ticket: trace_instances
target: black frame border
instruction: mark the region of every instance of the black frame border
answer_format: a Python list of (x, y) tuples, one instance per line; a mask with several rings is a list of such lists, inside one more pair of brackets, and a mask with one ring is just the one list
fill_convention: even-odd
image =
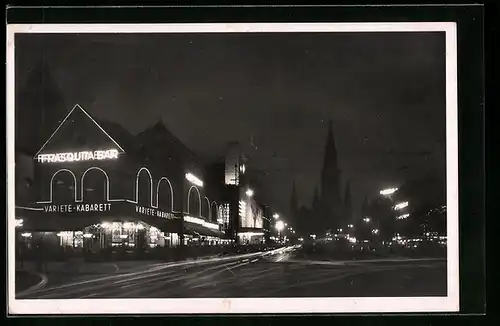
[[(485, 198), (484, 85), (484, 7), (480, 5), (427, 6), (339, 6), (250, 6), (238, 7), (234, 6), (184, 7), (77, 7), (8, 7), (6, 13), (6, 24), (49, 23), (158, 23), (273, 22), (421, 22), (444, 21), (457, 23), (458, 89), (459, 171), (459, 184), (460, 314), (484, 314), (486, 302), (485, 235)], [(243, 320), (240, 315), (230, 315), (234, 318)], [(290, 316), (283, 319), (299, 318)]]

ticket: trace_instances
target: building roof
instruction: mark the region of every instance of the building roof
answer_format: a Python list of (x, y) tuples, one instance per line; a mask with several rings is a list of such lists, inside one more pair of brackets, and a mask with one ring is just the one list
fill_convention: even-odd
[(143, 148), (154, 157), (157, 156), (156, 153), (165, 153), (163, 152), (175, 153), (180, 156), (183, 162), (187, 163), (196, 164), (201, 166), (203, 164), (200, 158), (195, 154), (183, 143), (165, 126), (161, 120), (137, 135), (136, 137), (138, 146)]
[(124, 148), (126, 152), (132, 153), (136, 150), (137, 146), (137, 141), (136, 137), (127, 130), (121, 125), (115, 122), (107, 120), (98, 120), (99, 125), (114, 139)]

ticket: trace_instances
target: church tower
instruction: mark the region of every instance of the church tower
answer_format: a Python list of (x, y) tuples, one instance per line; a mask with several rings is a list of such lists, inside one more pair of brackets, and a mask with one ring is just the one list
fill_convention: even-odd
[(319, 193), (318, 191), (318, 187), (316, 186), (314, 190), (314, 193), (312, 205), (312, 209), (316, 212), (318, 211), (320, 203)]
[(330, 119), (328, 130), (324, 154), (324, 159), (321, 174), (321, 197), (320, 197), (322, 209), (322, 229), (335, 229), (339, 227), (341, 222), (343, 207), (340, 190), (340, 171), (338, 167), (338, 160), (332, 126), (332, 122)]

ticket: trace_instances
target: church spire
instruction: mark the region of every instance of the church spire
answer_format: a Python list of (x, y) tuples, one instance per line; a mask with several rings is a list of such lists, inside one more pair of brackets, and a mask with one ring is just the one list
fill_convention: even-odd
[(328, 128), (327, 139), (325, 147), (325, 152), (323, 165), (323, 169), (330, 167), (332, 168), (336, 168), (338, 167), (336, 146), (333, 133), (333, 124), (332, 120), (329, 120)]
[(329, 120), (324, 156), (323, 165), (321, 173), (321, 205), (324, 209), (324, 213), (322, 219), (324, 221), (327, 228), (338, 228), (337, 224), (341, 223), (341, 219), (343, 211), (343, 204), (341, 196), (340, 183), (340, 171), (338, 167), (337, 154), (334, 137), (332, 120)]
[(319, 197), (318, 186), (316, 186), (314, 190), (313, 203), (312, 202), (313, 208), (313, 209), (316, 208), (319, 203)]
[(369, 206), (369, 204), (368, 197), (365, 195), (362, 205), (362, 214), (364, 215), (368, 214)]

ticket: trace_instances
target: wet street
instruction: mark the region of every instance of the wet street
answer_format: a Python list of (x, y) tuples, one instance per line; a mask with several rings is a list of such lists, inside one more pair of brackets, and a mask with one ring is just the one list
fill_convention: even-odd
[(437, 259), (413, 260), (377, 260), (350, 262), (334, 261), (315, 261), (296, 259), (294, 249), (278, 250), (270, 252), (241, 255), (232, 257), (218, 258), (197, 262), (188, 262), (157, 264), (132, 272), (79, 278), (53, 285), (49, 284), (46, 288), (16, 296), (20, 298), (58, 299), (69, 298), (178, 298), (201, 297), (205, 298), (238, 297), (333, 297), (446, 296), (446, 261)]

